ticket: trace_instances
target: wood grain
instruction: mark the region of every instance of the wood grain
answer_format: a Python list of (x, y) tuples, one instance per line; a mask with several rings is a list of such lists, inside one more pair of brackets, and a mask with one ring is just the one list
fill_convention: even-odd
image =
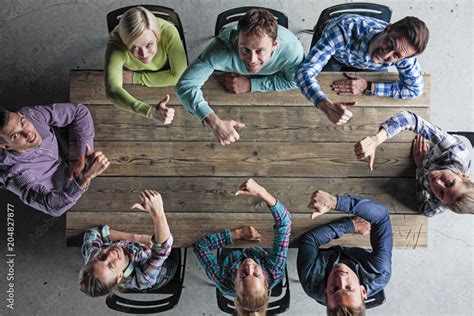
[[(103, 174), (109, 176), (228, 176), (255, 177), (259, 176), (280, 177), (412, 177), (415, 172), (415, 166), (412, 160), (411, 143), (385, 143), (379, 146), (375, 160), (375, 171), (369, 171), (366, 161), (359, 161), (355, 157), (352, 143), (289, 142), (285, 143), (269, 142), (253, 142), (239, 141), (227, 147), (206, 142), (137, 142), (97, 141), (95, 145), (96, 150), (102, 150), (111, 162), (110, 166)], [(71, 151), (75, 150), (73, 145)]]
[[(189, 247), (200, 238), (210, 233), (221, 231), (227, 228), (236, 228), (246, 225), (252, 225), (261, 233), (262, 239), (257, 245), (263, 247), (271, 247), (273, 240), (273, 217), (269, 214), (241, 214), (229, 213), (225, 214), (207, 213), (168, 213), (167, 218), (174, 240), (173, 247)], [(113, 212), (95, 212), (67, 213), (67, 246), (81, 246), (81, 235), (87, 228), (107, 223), (113, 229), (135, 233), (153, 234), (153, 222), (147, 213), (136, 211), (119, 213)], [(410, 248), (427, 247), (427, 218), (422, 216), (396, 215), (391, 215), (395, 248)], [(292, 214), (292, 232), (290, 240), (290, 247), (297, 247), (297, 242), (301, 235), (312, 228), (333, 221), (346, 215), (338, 214), (326, 214), (310, 221), (308, 215), (300, 214)], [(370, 248), (369, 237), (349, 234), (326, 245), (326, 247), (337, 245), (354, 246)], [(243, 242), (235, 242), (231, 247), (247, 247), (256, 245), (255, 243)]]
[[(314, 106), (301, 94), (298, 88), (281, 92), (259, 93), (246, 93), (237, 95), (228, 93), (221, 87), (216, 76), (212, 76), (203, 87), (203, 94), (212, 106), (217, 105), (245, 105), (249, 106), (258, 105), (272, 106), (276, 105), (289, 106)], [(393, 98), (366, 96), (339, 96), (330, 90), (330, 84), (336, 80), (346, 79), (341, 72), (323, 72), (318, 77), (320, 85), (328, 97), (335, 102), (357, 100), (359, 107), (368, 106), (382, 107), (386, 106), (405, 107), (427, 107), (430, 103), (430, 75), (424, 75), (425, 84), (424, 93), (420, 97), (402, 100)], [(97, 70), (72, 70), (70, 80), (70, 101), (74, 103), (95, 104), (106, 104), (110, 103), (105, 94), (103, 71)], [(179, 99), (174, 96), (173, 87), (157, 88), (151, 88), (140, 85), (126, 85), (125, 89), (132, 95), (141, 100), (153, 104), (158, 103), (166, 93), (172, 96), (169, 105), (175, 105), (180, 104)], [(392, 72), (379, 73), (369, 72), (361, 72), (357, 74), (364, 79), (377, 82), (398, 80), (398, 73)]]
[[(268, 107), (257, 106), (253, 107), (241, 106), (215, 106), (213, 110), (223, 119), (233, 119), (245, 123), (246, 127), (238, 131), (243, 140), (250, 141), (283, 142), (291, 141), (304, 142), (356, 142), (369, 135), (375, 134), (380, 124), (395, 113), (405, 109), (402, 107), (388, 107), (384, 108), (370, 107), (352, 107), (353, 118), (346, 124), (339, 126), (332, 124), (321, 111), (313, 107), (287, 107), (275, 106), (269, 111)], [(190, 115), (180, 106), (175, 106), (176, 112), (172, 125), (166, 126), (159, 126), (152, 120), (117, 109), (111, 105), (88, 105), (95, 123), (96, 141), (125, 141), (129, 140), (140, 141), (214, 141), (213, 133)], [(415, 136), (412, 132), (405, 131), (386, 142), (411, 142)], [(429, 114), (427, 108), (418, 107), (410, 109), (425, 119)]]
[[(100, 177), (93, 180), (86, 195), (68, 212), (128, 212), (131, 204), (137, 202), (139, 193), (146, 189), (152, 189), (161, 193), (167, 213), (177, 212), (186, 213), (212, 212), (219, 213), (267, 213), (268, 209), (265, 204), (252, 197), (234, 195), (238, 187), (247, 178), (205, 177)], [(363, 196), (382, 203), (388, 207), (391, 213), (416, 215), (416, 200), (413, 178), (282, 178), (268, 177), (266, 178), (253, 178), (277, 198), (293, 213), (309, 213), (307, 206), (310, 197), (313, 192), (320, 189), (335, 195), (345, 195), (350, 194)]]

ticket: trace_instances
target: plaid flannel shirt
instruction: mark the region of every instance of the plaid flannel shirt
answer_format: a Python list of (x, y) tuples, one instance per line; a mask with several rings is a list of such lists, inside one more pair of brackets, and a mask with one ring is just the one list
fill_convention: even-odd
[(428, 174), (431, 170), (444, 169), (448, 169), (456, 173), (463, 173), (468, 174), (471, 166), (471, 155), (472, 147), (468, 139), (462, 136), (455, 135), (451, 135), (412, 112), (408, 111), (403, 111), (397, 113), (379, 126), (386, 131), (389, 138), (393, 137), (403, 130), (410, 130), (430, 140), (431, 144), (429, 152), (424, 158), (422, 167), (416, 169), (416, 188), (418, 208), (419, 212), (427, 216), (432, 216), (438, 213), (442, 212), (446, 209), (431, 191), (428, 178)]
[(169, 275), (166, 270), (171, 268), (166, 267), (165, 262), (171, 251), (173, 240), (172, 234), (166, 242), (161, 245), (154, 242), (151, 249), (140, 243), (122, 240), (114, 242), (111, 239), (108, 224), (103, 226), (90, 228), (84, 233), (82, 252), (86, 264), (100, 253), (102, 249), (115, 245), (122, 247), (124, 251), (130, 258), (130, 262), (127, 268), (123, 271), (124, 277), (119, 286), (123, 289), (146, 289), (162, 283)]
[(416, 57), (407, 58), (394, 63), (386, 63), (376, 64), (372, 62), (371, 57), (368, 53), (368, 47), (373, 38), (385, 29), (388, 23), (377, 19), (353, 14), (347, 14), (330, 20), (324, 30), (319, 41), (314, 45), (296, 72), (296, 81), (302, 93), (315, 105), (327, 98), (318, 83), (316, 78), (331, 57), (346, 65), (364, 70), (382, 70), (394, 65), (399, 71), (399, 81), (374, 83), (373, 95), (382, 96), (404, 99), (419, 96), (423, 92), (424, 84), (422, 72)]
[(231, 296), (235, 297), (234, 282), (237, 270), (240, 266), (241, 262), (246, 258), (252, 258), (261, 266), (269, 285), (271, 289), (283, 279), (289, 243), (289, 238), (291, 231), (291, 216), (289, 212), (279, 200), (276, 205), (270, 208), (275, 221), (274, 231), (275, 231), (273, 247), (270, 252), (260, 247), (255, 247), (235, 250), (219, 264), (217, 259), (213, 252), (214, 249), (222, 248), (232, 243), (231, 233), (229, 229), (223, 232), (211, 234), (198, 241), (194, 246), (194, 251), (209, 278), (213, 281), (218, 289), (225, 295)]

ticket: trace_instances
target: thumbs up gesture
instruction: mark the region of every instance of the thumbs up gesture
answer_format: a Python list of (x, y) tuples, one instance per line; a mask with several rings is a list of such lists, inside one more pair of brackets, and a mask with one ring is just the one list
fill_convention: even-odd
[(175, 112), (176, 111), (172, 108), (167, 107), (167, 103), (169, 102), (170, 98), (171, 97), (167, 94), (159, 103), (158, 105), (154, 106), (152, 106), (148, 115), (148, 117), (153, 119), (157, 121), (160, 125), (167, 125), (171, 124), (174, 117)]

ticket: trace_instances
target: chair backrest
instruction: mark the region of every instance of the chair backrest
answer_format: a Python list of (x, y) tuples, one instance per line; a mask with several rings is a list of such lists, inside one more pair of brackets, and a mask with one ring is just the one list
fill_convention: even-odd
[(223, 27), (229, 24), (237, 21), (243, 16), (251, 9), (265, 9), (269, 11), (273, 14), (276, 19), (278, 24), (288, 29), (288, 18), (285, 14), (281, 12), (276, 10), (263, 7), (253, 6), (247, 6), (245, 7), (234, 8), (226, 11), (219, 14), (217, 18), (215, 28), (215, 32), (214, 36), (217, 36)]
[[(188, 60), (188, 55), (187, 50), (183, 27), (180, 19), (178, 14), (171, 8), (162, 6), (154, 5), (140, 5), (143, 7), (153, 13), (157, 17), (165, 20), (171, 23), (176, 27), (178, 31), (186, 53), (186, 57)], [(126, 6), (128, 7), (123, 7), (110, 12), (107, 15), (107, 24), (109, 33), (117, 26), (123, 14), (130, 9), (137, 6)]]
[(320, 16), (313, 30), (314, 31), (313, 36), (311, 43), (312, 48), (320, 38), (323, 30), (329, 20), (344, 14), (357, 14), (370, 17), (376, 18), (382, 20), (386, 22), (390, 22), (392, 11), (388, 6), (386, 6), (374, 3), (346, 3), (333, 6), (329, 7), (322, 11)]
[[(152, 288), (144, 290), (125, 290), (124, 295), (120, 294), (114, 294), (106, 298), (106, 305), (111, 309), (125, 313), (142, 314), (161, 313), (172, 309), (178, 304), (182, 292), (186, 267), (187, 252), (187, 248), (173, 248), (169, 257), (178, 263), (178, 265), (173, 277), (167, 284), (162, 287)], [(135, 294), (152, 294), (153, 300), (134, 300), (125, 296), (126, 293)], [(156, 300), (156, 294), (168, 295), (165, 298)]]

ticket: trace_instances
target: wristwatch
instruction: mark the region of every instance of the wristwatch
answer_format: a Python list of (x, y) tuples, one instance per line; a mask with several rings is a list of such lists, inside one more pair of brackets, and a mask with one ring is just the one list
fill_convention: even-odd
[(372, 84), (374, 84), (370, 81), (367, 81), (367, 87), (364, 94), (367, 96), (371, 96), (373, 91), (372, 90)]

